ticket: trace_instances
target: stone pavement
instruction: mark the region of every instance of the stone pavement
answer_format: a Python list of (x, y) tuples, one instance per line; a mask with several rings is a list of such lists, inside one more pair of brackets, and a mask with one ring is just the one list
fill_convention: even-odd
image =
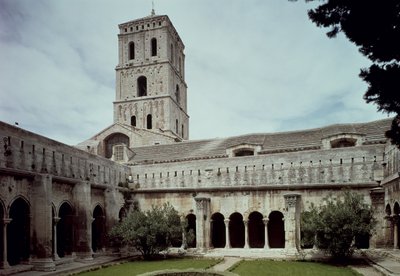
[(241, 258), (235, 257), (224, 257), (223, 261), (212, 267), (211, 270), (220, 271), (226, 271), (237, 263), (241, 261)]

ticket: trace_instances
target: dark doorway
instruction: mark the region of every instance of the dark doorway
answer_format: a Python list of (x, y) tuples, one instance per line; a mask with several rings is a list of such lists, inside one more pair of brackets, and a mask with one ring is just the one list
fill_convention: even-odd
[(57, 253), (60, 258), (64, 257), (71, 254), (73, 250), (73, 210), (70, 204), (65, 202), (59, 207), (59, 213), (58, 217), (61, 218), (57, 224)]
[(268, 229), (268, 234), (269, 244), (270, 248), (284, 248), (285, 246), (285, 235), (284, 226), (283, 215), (281, 212), (277, 211), (272, 211), (269, 216)]
[(239, 213), (234, 213), (230, 215), (229, 228), (229, 232), (230, 244), (232, 248), (243, 248), (245, 244), (245, 229), (242, 215)]
[(12, 219), (8, 226), (7, 231), (8, 263), (11, 265), (15, 265), (19, 264), (24, 261), (28, 261), (30, 253), (30, 210), (29, 206), (27, 202), (21, 198), (17, 198), (12, 204), (10, 208), (10, 218)]
[(214, 213), (211, 217), (212, 223), (211, 221), (211, 226), (212, 244), (214, 248), (224, 248), (226, 243), (226, 239), (225, 234), (226, 236), (225, 229), (224, 217), (222, 214), (218, 213)]
[(249, 216), (248, 228), (249, 234), (249, 246), (252, 248), (263, 248), (265, 244), (265, 226), (263, 222), (263, 216), (261, 213), (257, 212), (252, 212)]
[(186, 231), (188, 234), (188, 235), (193, 237), (193, 239), (189, 240), (188, 239), (187, 246), (190, 248), (195, 248), (196, 246), (196, 217), (194, 214), (190, 214), (186, 216), (187, 224)]
[(93, 252), (95, 252), (101, 250), (104, 246), (105, 223), (105, 217), (103, 209), (98, 205), (94, 208), (93, 215), (94, 220), (92, 223), (92, 248)]

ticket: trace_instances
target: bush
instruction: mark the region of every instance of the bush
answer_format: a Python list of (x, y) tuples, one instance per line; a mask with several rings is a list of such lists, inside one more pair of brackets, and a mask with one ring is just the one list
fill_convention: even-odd
[(330, 196), (324, 199), (324, 204), (318, 207), (312, 205), (309, 211), (303, 212), (301, 220), (302, 240), (302, 245), (307, 248), (315, 242), (317, 247), (324, 250), (335, 258), (340, 259), (346, 258), (351, 256), (357, 246), (356, 241), (361, 240), (366, 237), (368, 238), (372, 235), (374, 227), (376, 223), (370, 206), (364, 203), (362, 195), (347, 191), (340, 194), (338, 198)]

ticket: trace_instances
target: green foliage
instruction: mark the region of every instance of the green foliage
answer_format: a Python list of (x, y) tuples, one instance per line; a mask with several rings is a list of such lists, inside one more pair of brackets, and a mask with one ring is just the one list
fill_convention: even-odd
[(301, 225), (302, 231), (302, 244), (309, 245), (315, 239), (317, 247), (323, 249), (334, 257), (339, 259), (351, 256), (361, 237), (370, 237), (376, 224), (371, 207), (364, 203), (362, 195), (356, 194), (355, 192), (345, 191), (337, 198), (330, 196), (324, 199), (324, 204), (317, 207), (314, 205), (311, 206), (309, 211), (302, 213)]
[[(378, 110), (390, 114), (396, 114), (390, 130), (386, 132), (386, 136), (391, 139), (392, 143), (396, 145), (400, 149), (400, 92), (400, 42), (400, 2), (397, 0), (391, 0), (379, 1), (373, 0), (353, 1), (331, 0), (322, 0), (320, 5), (309, 11), (309, 17), (318, 27), (328, 27), (331, 29), (327, 33), (328, 37), (335, 37), (339, 32), (343, 32), (348, 39), (358, 47), (360, 52), (372, 61), (372, 66), (361, 70), (360, 77), (369, 85), (364, 97), (367, 103), (374, 103), (378, 106)], [(316, 0), (306, 0), (306, 2), (311, 2)]]
[(145, 259), (149, 259), (160, 252), (168, 248), (174, 241), (181, 239), (182, 227), (179, 215), (175, 209), (170, 204), (166, 204), (161, 207), (153, 206), (151, 210), (144, 212), (137, 210), (129, 213), (128, 216), (119, 223), (113, 227), (110, 234), (113, 239), (120, 240), (123, 244), (135, 247), (142, 255)]

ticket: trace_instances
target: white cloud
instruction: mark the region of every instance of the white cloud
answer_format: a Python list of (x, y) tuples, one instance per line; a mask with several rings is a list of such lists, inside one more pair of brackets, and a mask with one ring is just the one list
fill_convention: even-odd
[[(195, 139), (236, 135), (253, 132), (268, 132), (313, 127), (339, 122), (366, 121), (384, 117), (375, 111), (376, 107), (365, 104), (362, 98), (365, 86), (357, 76), (360, 68), (368, 65), (368, 61), (359, 54), (354, 46), (344, 38), (328, 39), (323, 30), (319, 29), (308, 20), (306, 10), (311, 6), (301, 2), (277, 1), (227, 1), (161, 0), (156, 2), (156, 13), (168, 14), (186, 46), (186, 76), (190, 121), (190, 137)], [(149, 15), (152, 2), (144, 0), (107, 1), (103, 0), (35, 1), (35, 6), (29, 0), (4, 0), (0, 5), (0, 119), (10, 123), (18, 121), (21, 127), (70, 144), (75, 144), (90, 137), (112, 123), (112, 102), (114, 98), (115, 66), (117, 62), (117, 24)]]

